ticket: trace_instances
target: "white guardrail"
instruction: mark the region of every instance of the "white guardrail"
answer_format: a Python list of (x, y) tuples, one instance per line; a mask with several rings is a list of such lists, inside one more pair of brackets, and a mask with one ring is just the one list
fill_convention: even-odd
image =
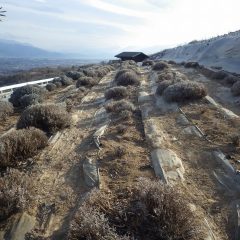
[(17, 84), (1, 87), (0, 88), (0, 99), (3, 100), (5, 99), (6, 100), (9, 98), (14, 89), (19, 88), (23, 86), (30, 85), (34, 85), (36, 84), (42, 86), (46, 86), (47, 84), (57, 78), (49, 78), (47, 79), (33, 81)]

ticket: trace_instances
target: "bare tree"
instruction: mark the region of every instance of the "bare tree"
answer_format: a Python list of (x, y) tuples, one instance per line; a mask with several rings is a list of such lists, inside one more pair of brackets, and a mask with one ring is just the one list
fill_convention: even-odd
[(0, 7), (0, 21), (2, 21), (2, 17), (6, 17), (5, 16), (6, 11), (2, 10), (2, 7)]

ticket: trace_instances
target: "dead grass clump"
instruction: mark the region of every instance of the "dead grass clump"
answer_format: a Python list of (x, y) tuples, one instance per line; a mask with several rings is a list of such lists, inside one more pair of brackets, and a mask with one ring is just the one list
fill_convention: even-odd
[(240, 94), (240, 81), (237, 81), (236, 84), (235, 82), (231, 88), (231, 91), (234, 96), (239, 96)]
[(126, 72), (122, 74), (116, 79), (117, 85), (123, 86), (134, 85), (140, 85), (140, 80), (136, 73), (132, 71), (130, 72), (131, 71), (127, 72)]
[(225, 72), (223, 71), (219, 71), (217, 72), (213, 72), (211, 76), (212, 78), (218, 80), (222, 80), (228, 76), (229, 75)]
[(83, 72), (85, 75), (85, 76), (95, 78), (93, 77), (97, 77), (97, 75), (94, 69), (92, 68), (87, 68), (89, 69), (84, 69)]
[(13, 106), (10, 102), (4, 101), (0, 101), (0, 120), (4, 120), (5, 121), (8, 116), (14, 112), (14, 110)]
[(165, 185), (158, 181), (153, 181), (144, 179), (139, 182), (134, 190), (133, 198), (131, 202), (130, 207), (127, 212), (127, 217), (130, 231), (133, 231), (135, 236), (141, 236), (142, 239), (166, 239), (177, 240), (181, 239), (188, 240), (195, 240), (202, 239), (201, 237), (205, 235), (200, 227), (199, 221), (197, 216), (195, 216), (188, 206), (188, 202), (183, 197), (178, 190), (168, 185)]
[(108, 113), (118, 113), (120, 114), (121, 112), (128, 111), (133, 112), (135, 109), (134, 105), (130, 102), (126, 100), (119, 100), (121, 101), (117, 101), (111, 102), (105, 105), (105, 108)]
[(62, 76), (61, 78), (60, 76), (60, 80), (63, 86), (70, 86), (72, 84), (72, 80), (66, 76)]
[(17, 130), (12, 131), (5, 135), (0, 138), (0, 166), (3, 167), (12, 167), (17, 166), (21, 163), (27, 160), (27, 158), (33, 157), (38, 151), (39, 150), (43, 148), (47, 145), (48, 140), (45, 134), (45, 133), (38, 129), (32, 128), (29, 129)]
[(184, 67), (187, 68), (198, 68), (199, 67), (199, 63), (197, 62), (189, 62), (185, 63)]
[(19, 101), (20, 105), (22, 108), (26, 108), (30, 106), (39, 104), (43, 102), (43, 99), (41, 95), (36, 94), (32, 93), (34, 94), (27, 94), (20, 98)]
[(170, 60), (169, 59), (168, 64), (175, 65), (178, 63), (174, 62), (176, 61)]
[(118, 71), (115, 76), (115, 81), (123, 74), (130, 71), (129, 69), (122, 69)]
[(168, 87), (174, 84), (174, 81), (170, 80), (165, 80), (161, 82), (158, 84), (158, 86), (156, 90), (156, 94), (158, 95), (162, 95), (164, 90)]
[(166, 80), (173, 80), (175, 76), (174, 72), (172, 71), (163, 71), (165, 72), (161, 72), (158, 76), (158, 78), (157, 82), (160, 82)]
[(127, 97), (128, 96), (127, 89), (126, 87), (120, 86), (118, 87), (114, 87), (110, 89), (105, 92), (105, 97), (107, 100), (110, 99), (122, 99)]
[(154, 65), (154, 61), (152, 60), (145, 60), (144, 62), (143, 60), (142, 66), (153, 66)]
[(111, 226), (110, 222), (108, 218), (104, 212), (108, 210), (110, 213), (109, 204), (109, 199), (104, 196), (107, 196), (94, 189), (88, 196), (87, 200), (83, 204), (79, 209), (72, 222), (70, 226), (70, 230), (68, 235), (68, 239), (71, 240), (87, 239), (96, 240), (130, 240), (128, 237), (117, 235), (115, 227)]
[(56, 132), (65, 128), (69, 127), (71, 123), (71, 118), (67, 112), (66, 109), (58, 105), (53, 104), (45, 105), (41, 105), (36, 105), (29, 108), (24, 111), (21, 115), (19, 120), (17, 124), (17, 128), (19, 129), (31, 127), (35, 127), (40, 129), (46, 132), (47, 133), (52, 134)]
[(167, 68), (169, 68), (168, 64), (165, 62), (161, 62), (163, 61), (159, 62), (158, 61), (155, 65), (154, 64), (152, 69), (156, 71), (161, 71)]
[(224, 78), (225, 83), (226, 83), (230, 85), (232, 85), (238, 81), (240, 81), (240, 78), (232, 75), (228, 75), (228, 76)]
[[(188, 201), (184, 198), (176, 188), (163, 184), (158, 181), (152, 181), (147, 179), (143, 179), (137, 183), (135, 187), (128, 192), (124, 189), (121, 189), (121, 197), (115, 196), (95, 190), (87, 197), (85, 202), (78, 211), (71, 225), (69, 237), (70, 240), (85, 239), (129, 239), (125, 236), (130, 236), (130, 239), (144, 239), (153, 240), (159, 239), (168, 240), (178, 240), (182, 239), (187, 240), (195, 240), (204, 239), (205, 234), (198, 216), (190, 209)], [(123, 191), (125, 194), (123, 198)]]
[(203, 84), (195, 82), (185, 81), (183, 82), (179, 82), (172, 85), (168, 87), (164, 90), (163, 95), (166, 100), (170, 102), (181, 102), (189, 100), (195, 100), (203, 98), (207, 93), (206, 89)]
[(81, 78), (77, 81), (76, 86), (77, 88), (82, 87), (92, 87), (97, 84), (97, 81), (91, 77), (85, 77)]
[(76, 79), (77, 81), (80, 77), (84, 77), (86, 75), (82, 72), (74, 71), (69, 71), (71, 72), (67, 72), (66, 76), (70, 78), (75, 81)]
[(7, 219), (12, 215), (18, 212), (23, 210), (26, 206), (28, 201), (29, 196), (28, 195), (28, 186), (30, 181), (28, 177), (23, 173), (15, 169), (9, 169), (5, 174), (5, 175), (0, 178), (0, 221), (3, 221)]
[(40, 96), (43, 96), (45, 93), (44, 89), (37, 85), (28, 85), (20, 88), (15, 89), (11, 95), (10, 99), (9, 100), (13, 105), (15, 107), (19, 107), (21, 106), (20, 99), (25, 95), (36, 94)]
[(49, 83), (46, 85), (46, 89), (50, 92), (56, 90), (56, 85), (53, 83)]
[(56, 81), (55, 83), (54, 81), (54, 85), (56, 86), (56, 88), (62, 87), (62, 83), (60, 81)]

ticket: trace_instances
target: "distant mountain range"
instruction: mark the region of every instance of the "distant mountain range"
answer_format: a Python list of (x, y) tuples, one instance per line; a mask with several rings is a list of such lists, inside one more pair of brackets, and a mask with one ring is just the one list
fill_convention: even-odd
[(64, 57), (64, 54), (53, 52), (48, 51), (32, 46), (28, 44), (21, 43), (16, 41), (8, 40), (4, 40), (0, 39), (0, 58), (59, 58)]
[(240, 31), (236, 31), (206, 40), (199, 41), (195, 40), (185, 45), (169, 49), (164, 50), (158, 53), (152, 55), (153, 60), (154, 59), (173, 60), (177, 62), (188, 61), (196, 61), (206, 66), (213, 67), (211, 66), (217, 67), (221, 67), (225, 70), (232, 72), (240, 73)]

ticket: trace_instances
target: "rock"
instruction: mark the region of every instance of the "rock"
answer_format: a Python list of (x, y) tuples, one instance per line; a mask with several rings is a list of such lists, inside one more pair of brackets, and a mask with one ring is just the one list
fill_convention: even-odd
[(95, 187), (99, 186), (100, 182), (99, 177), (99, 170), (95, 161), (94, 163), (93, 160), (89, 158), (86, 158), (83, 164), (83, 169), (85, 184), (89, 187)]
[(183, 181), (184, 179), (183, 175), (185, 171), (181, 160), (176, 154), (176, 153), (171, 150), (167, 149), (156, 149), (151, 152), (152, 163), (155, 171), (155, 174), (161, 178), (162, 180), (166, 182), (171, 181), (179, 181), (179, 180)]
[(177, 120), (176, 120), (178, 124), (182, 126), (186, 126), (190, 124), (190, 123), (184, 114), (180, 114), (177, 118)]
[(9, 235), (6, 239), (13, 240), (24, 240), (25, 238), (26, 233), (30, 233), (33, 228), (35, 224), (35, 218), (31, 216), (26, 213), (23, 213), (19, 218), (14, 221), (16, 222), (14, 222)]
[(188, 135), (192, 135), (202, 138), (202, 134), (199, 132), (195, 126), (191, 126), (184, 128), (182, 131), (182, 133)]
[(107, 130), (108, 124), (108, 123), (106, 124), (101, 127), (95, 132), (93, 136), (94, 140), (95, 143), (98, 148), (100, 149), (100, 144), (101, 146), (100, 139), (105, 132), (106, 128)]
[(161, 148), (163, 142), (167, 140), (166, 139), (165, 134), (164, 135), (161, 131), (161, 135), (159, 132), (160, 132), (155, 124), (153, 119), (150, 119), (144, 122), (144, 128), (146, 139), (148, 143), (153, 149), (157, 148)]
[(152, 100), (150, 95), (146, 92), (143, 91), (139, 93), (138, 101), (140, 104), (146, 102), (151, 101)]

